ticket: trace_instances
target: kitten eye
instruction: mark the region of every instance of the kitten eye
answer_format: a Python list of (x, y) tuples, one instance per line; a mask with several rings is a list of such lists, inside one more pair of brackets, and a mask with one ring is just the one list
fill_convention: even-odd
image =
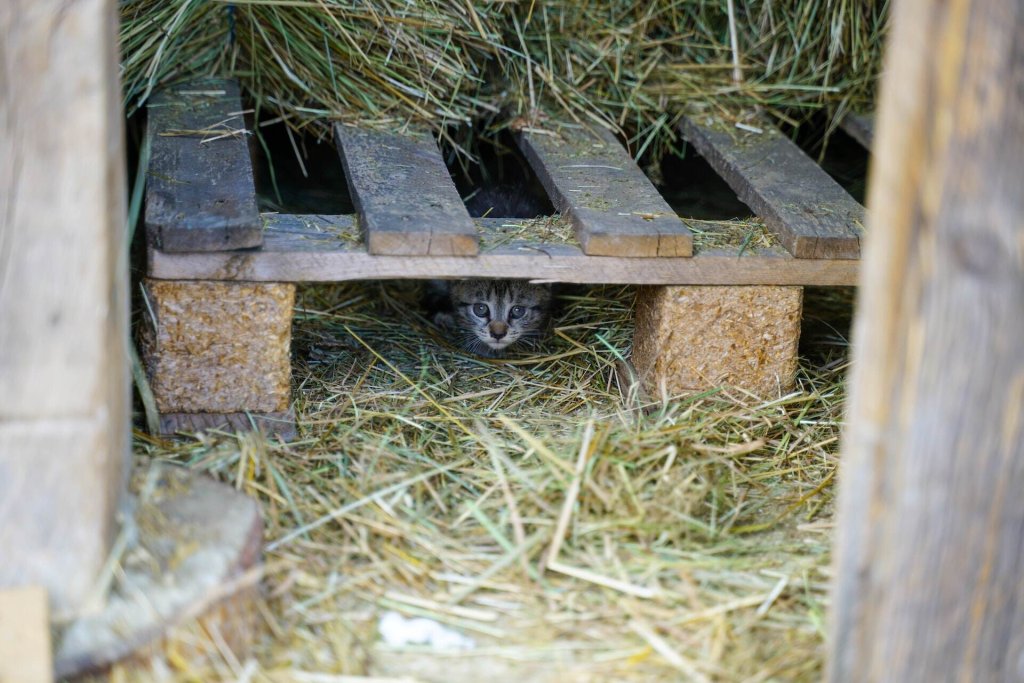
[(475, 303), (472, 308), (474, 315), (481, 318), (485, 318), (489, 316), (489, 308), (486, 304), (480, 303)]
[(520, 318), (524, 316), (526, 311), (525, 306), (517, 305), (512, 307), (509, 313), (509, 318), (512, 319)]

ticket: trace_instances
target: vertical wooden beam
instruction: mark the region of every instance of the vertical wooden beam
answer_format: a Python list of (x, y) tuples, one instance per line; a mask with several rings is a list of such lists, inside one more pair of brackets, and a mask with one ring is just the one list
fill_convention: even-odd
[(895, 4), (869, 199), (869, 226), (855, 341), (851, 399), (842, 461), (835, 583), (832, 601), (829, 678), (834, 683), (874, 681), (1024, 681), (1024, 271), (1024, 41), (1024, 5), (1017, 0), (908, 0)]
[(40, 586), (25, 586), (20, 588), (0, 590), (0, 681), (16, 683), (51, 683), (54, 679), (53, 658), (50, 637), (50, 628), (47, 591)]
[(49, 589), (52, 607), (58, 615), (78, 609), (91, 590), (115, 532), (115, 510), (124, 489), (122, 479), (129, 449), (126, 253), (123, 237), (125, 209), (123, 128), (117, 72), (117, 27), (114, 0), (7, 0), (0, 4), (0, 199), (0, 557), (0, 586), (39, 583)]

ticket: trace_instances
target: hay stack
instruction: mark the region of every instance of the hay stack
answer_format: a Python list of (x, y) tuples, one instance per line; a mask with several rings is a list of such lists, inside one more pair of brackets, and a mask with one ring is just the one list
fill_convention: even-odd
[[(139, 106), (159, 84), (198, 74), (237, 75), (258, 103), (299, 127), (312, 124), (325, 134), (327, 120), (338, 119), (396, 128), (411, 120), (434, 128), (484, 119), (500, 129), (518, 118), (547, 111), (560, 118), (593, 122), (629, 133), (637, 151), (672, 144), (678, 109), (687, 101), (763, 107), (786, 119), (824, 107), (840, 110), (869, 104), (879, 69), (886, 2), (831, 3), (818, 0), (736, 0), (732, 15), (726, 3), (673, 0), (647, 4), (621, 0), (532, 2), (406, 1), (268, 0), (229, 3), (204, 0), (126, 0), (122, 5), (123, 76), (129, 109)], [(734, 79), (734, 63), (738, 64), (742, 79)], [(736, 30), (735, 50), (730, 39), (730, 27)]]

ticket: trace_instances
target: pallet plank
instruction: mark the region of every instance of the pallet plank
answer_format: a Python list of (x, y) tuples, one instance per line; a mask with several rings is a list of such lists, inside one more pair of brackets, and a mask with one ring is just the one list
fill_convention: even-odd
[(604, 129), (594, 132), (565, 128), (557, 136), (525, 131), (517, 138), (522, 150), (558, 210), (569, 215), (584, 253), (597, 256), (642, 257), (665, 256), (691, 256), (693, 252), (692, 234), (617, 140)]
[[(369, 255), (362, 244), (352, 239), (353, 221), (351, 216), (268, 215), (265, 244), (261, 250), (226, 253), (173, 254), (150, 249), (150, 277), (162, 279), (233, 280), (281, 282), (296, 281), (335, 281), (404, 278), (463, 278), (478, 277), (517, 278), (579, 283), (751, 285), (856, 285), (859, 262), (855, 260), (815, 259), (796, 259), (780, 248), (742, 251), (738, 248), (708, 250), (687, 258), (642, 257), (596, 257), (585, 255), (578, 246), (565, 244), (514, 242), (483, 252), (475, 258), (424, 256), (384, 257)], [(499, 219), (478, 220), (481, 231), (497, 230), (503, 221)]]
[(865, 209), (788, 138), (772, 126), (759, 122), (759, 132), (745, 131), (704, 115), (688, 115), (681, 118), (680, 129), (686, 139), (730, 185), (742, 201), (765, 220), (766, 225), (777, 234), (784, 246), (797, 258), (858, 259), (860, 254), (860, 240), (865, 217)]
[(148, 134), (152, 147), (147, 182), (145, 222), (150, 241), (166, 251), (219, 251), (258, 246), (262, 243), (262, 230), (238, 84), (232, 81), (217, 80), (187, 84), (155, 96), (148, 106)]
[(293, 440), (297, 435), (297, 431), (294, 410), (265, 413), (161, 413), (159, 417), (160, 433), (166, 435), (189, 435), (210, 430), (230, 433), (258, 431), (268, 435), (276, 436), (285, 441)]
[(474, 224), (463, 203), (432, 136), (428, 134), (398, 135), (337, 124), (335, 128), (337, 145), (351, 193), (370, 253), (381, 255), (473, 256), (479, 252), (479, 241)]

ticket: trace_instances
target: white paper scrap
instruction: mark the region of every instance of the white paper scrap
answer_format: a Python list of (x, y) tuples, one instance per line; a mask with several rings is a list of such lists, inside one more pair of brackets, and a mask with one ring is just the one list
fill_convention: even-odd
[(388, 611), (381, 617), (378, 626), (381, 637), (386, 644), (393, 647), (399, 647), (407, 645), (427, 645), (436, 650), (472, 650), (477, 645), (473, 639), (445, 626), (435, 620), (424, 618), (406, 618), (394, 611)]

